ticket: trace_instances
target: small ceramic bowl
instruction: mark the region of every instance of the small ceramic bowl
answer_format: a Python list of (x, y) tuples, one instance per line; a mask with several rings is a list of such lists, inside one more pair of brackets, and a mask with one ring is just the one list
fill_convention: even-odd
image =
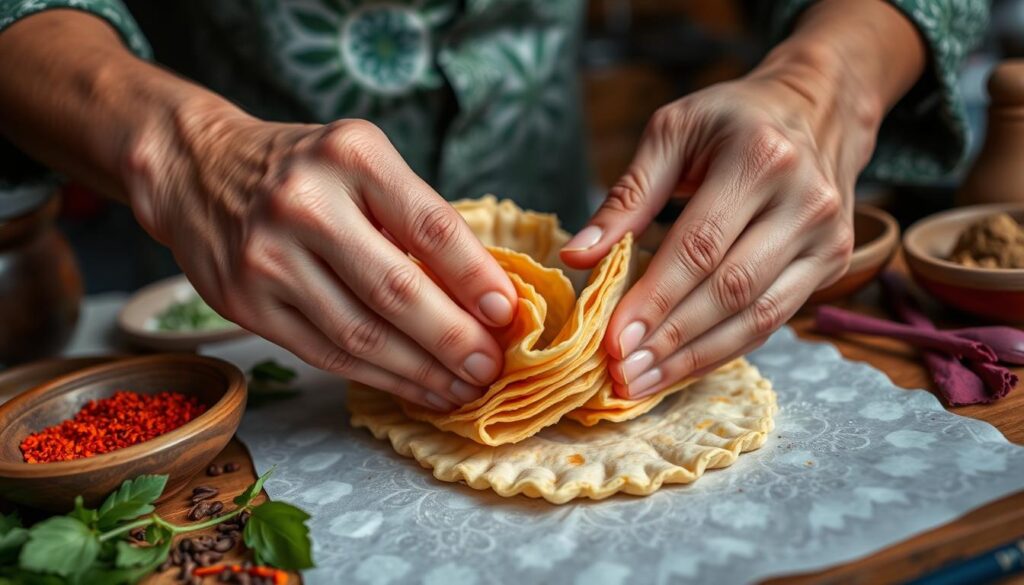
[(963, 266), (946, 259), (953, 249), (961, 233), (972, 224), (991, 215), (1006, 212), (1019, 222), (1024, 221), (1024, 204), (995, 204), (964, 207), (938, 213), (920, 220), (908, 229), (902, 241), (909, 269), (915, 281), (930, 294), (947, 305), (997, 322), (1010, 323), (1024, 323), (1024, 269), (993, 269)]
[(895, 219), (888, 213), (878, 208), (864, 204), (857, 204), (854, 210), (854, 249), (847, 272), (839, 280), (825, 288), (817, 291), (808, 299), (808, 303), (814, 304), (834, 301), (848, 296), (861, 289), (871, 282), (888, 263), (899, 244), (899, 226)]
[(184, 275), (179, 275), (156, 282), (145, 287), (134, 293), (118, 315), (118, 329), (125, 338), (132, 343), (144, 347), (161, 351), (193, 351), (200, 345), (222, 341), (247, 335), (251, 333), (233, 323), (222, 328), (191, 331), (160, 331), (155, 325), (157, 316), (173, 304), (186, 301), (196, 296), (196, 291)]
[[(69, 373), (26, 391), (0, 406), (0, 498), (25, 505), (63, 513), (71, 508), (76, 495), (82, 495), (88, 504), (95, 505), (125, 480), (144, 474), (167, 474), (169, 478), (162, 500), (169, 497), (186, 485), (189, 479), (204, 468), (223, 449), (237, 429), (246, 405), (246, 383), (243, 373), (229, 363), (213, 358), (192, 355), (159, 354), (150, 356), (123, 359)], [(107, 397), (118, 390), (130, 390), (147, 394), (170, 390), (193, 395), (208, 407), (204, 413), (181, 427), (148, 441), (101, 455), (70, 461), (34, 464), (25, 463), (19, 446), (24, 437), (74, 416), (89, 400)]]

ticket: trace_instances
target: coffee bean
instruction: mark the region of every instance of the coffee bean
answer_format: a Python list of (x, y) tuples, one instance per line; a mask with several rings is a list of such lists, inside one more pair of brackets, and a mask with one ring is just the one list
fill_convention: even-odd
[(235, 462), (227, 462), (223, 467), (223, 472), (228, 473), (236, 472), (240, 469), (240, 465)]
[(187, 558), (183, 563), (180, 570), (179, 575), (179, 580), (184, 580), (188, 579), (193, 576), (193, 573), (196, 566), (195, 562), (191, 558)]
[(202, 501), (193, 506), (189, 511), (186, 518), (191, 521), (197, 521), (205, 518), (208, 514), (211, 505), (206, 501)]
[(239, 585), (252, 585), (252, 580), (251, 576), (247, 573), (237, 573), (238, 580)]
[(223, 553), (235, 548), (236, 543), (236, 539), (229, 536), (227, 537), (222, 536), (217, 539), (212, 546), (212, 550)]
[(180, 566), (182, 562), (182, 554), (180, 548), (173, 548), (170, 554), (171, 563), (176, 566)]
[(213, 477), (218, 476), (222, 474), (222, 469), (219, 465), (215, 464), (210, 464), (206, 471), (207, 475)]
[(210, 506), (207, 516), (214, 516), (220, 513), (224, 508), (224, 504), (220, 501), (213, 501)]

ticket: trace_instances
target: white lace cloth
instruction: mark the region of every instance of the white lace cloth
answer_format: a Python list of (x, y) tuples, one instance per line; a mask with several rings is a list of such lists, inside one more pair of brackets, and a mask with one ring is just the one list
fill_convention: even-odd
[(271, 357), (298, 369), (303, 396), (249, 411), (239, 432), (261, 472), (276, 464), (277, 471), (266, 487), (272, 497), (290, 500), (310, 512), (318, 568), (307, 573), (307, 584), (334, 584), (344, 574), (348, 583), (450, 585), (496, 583), (576, 583), (594, 585), (637, 583), (738, 583), (833, 565), (878, 550), (1024, 487), (1024, 448), (1010, 444), (991, 424), (947, 413), (929, 392), (898, 389), (882, 373), (866, 365), (845, 361), (832, 346), (802, 342), (785, 328), (750, 358), (775, 385), (781, 406), (776, 430), (761, 450), (744, 455), (729, 469), (710, 472), (692, 486), (671, 486), (647, 498), (619, 496), (607, 500), (556, 506), (523, 497), (510, 499), (437, 480), (414, 461), (396, 455), (387, 443), (347, 426), (343, 382), (305, 366), (292, 355), (260, 339), (250, 339), (208, 348), (204, 353), (228, 359), (243, 368)]
[[(744, 455), (729, 469), (709, 472), (693, 486), (671, 486), (647, 498), (620, 496), (604, 501), (555, 506), (526, 498), (506, 499), (463, 486), (438, 482), (415, 462), (396, 455), (386, 443), (347, 426), (342, 382), (306, 366), (286, 351), (257, 338), (208, 347), (204, 353), (223, 357), (244, 368), (269, 357), (299, 369), (303, 396), (248, 412), (240, 432), (261, 472), (277, 464), (277, 474), (266, 486), (271, 496), (295, 502), (310, 512), (318, 568), (306, 573), (307, 584), (351, 583), (452, 585), (502, 583), (576, 583), (595, 585), (635, 583), (740, 583), (833, 565), (881, 549), (1024, 487), (1024, 448), (1011, 444), (990, 424), (948, 413), (929, 392), (897, 389), (882, 373), (866, 365), (845, 361), (832, 346), (801, 342), (786, 328), (750, 357), (777, 389), (781, 408), (776, 430), (761, 450)], [(94, 354), (114, 350), (113, 325), (124, 294), (89, 297), (68, 355)]]

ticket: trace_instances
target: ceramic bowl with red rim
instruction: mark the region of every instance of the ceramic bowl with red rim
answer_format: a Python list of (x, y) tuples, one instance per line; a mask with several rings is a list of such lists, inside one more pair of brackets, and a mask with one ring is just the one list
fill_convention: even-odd
[(903, 238), (903, 245), (908, 266), (913, 277), (919, 286), (940, 301), (949, 306), (995, 322), (1006, 323), (1024, 323), (1024, 269), (983, 268), (963, 266), (947, 259), (954, 248), (961, 233), (975, 222), (999, 213), (1007, 213), (1019, 223), (1024, 222), (1024, 204), (994, 204), (957, 208), (926, 217), (910, 227)]

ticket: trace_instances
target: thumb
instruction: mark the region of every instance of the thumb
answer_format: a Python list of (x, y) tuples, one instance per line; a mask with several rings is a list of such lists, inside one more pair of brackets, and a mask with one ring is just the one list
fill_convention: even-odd
[(589, 268), (598, 263), (628, 231), (638, 237), (664, 206), (677, 185), (684, 163), (674, 144), (666, 144), (663, 138), (665, 132), (653, 132), (649, 129), (645, 134), (635, 156), (626, 172), (609, 191), (605, 200), (586, 226), (564, 245), (560, 252), (561, 261), (574, 268)]

